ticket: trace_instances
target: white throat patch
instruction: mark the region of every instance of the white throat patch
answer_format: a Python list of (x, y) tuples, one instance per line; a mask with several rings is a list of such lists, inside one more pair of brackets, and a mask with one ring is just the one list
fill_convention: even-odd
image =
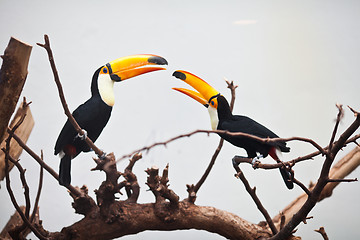
[(211, 124), (212, 130), (216, 130), (219, 122), (218, 118), (217, 109), (211, 106), (210, 107), (209, 105), (208, 110), (210, 117)]
[(113, 88), (114, 84), (114, 82), (115, 81), (111, 80), (110, 75), (106, 74), (99, 74), (98, 81), (98, 89), (102, 100), (109, 106), (113, 106), (115, 101)]

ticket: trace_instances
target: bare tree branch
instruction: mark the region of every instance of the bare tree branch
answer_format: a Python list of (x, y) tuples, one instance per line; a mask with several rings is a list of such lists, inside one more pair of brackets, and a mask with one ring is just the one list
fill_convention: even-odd
[(328, 146), (329, 146), (329, 151), (331, 151), (334, 141), (338, 128), (339, 124), (341, 120), (344, 115), (344, 112), (341, 104), (336, 104), (336, 106), (338, 109), (339, 110), (338, 113), (336, 121), (333, 132), (331, 137), (330, 142)]
[(270, 239), (283, 239), (290, 235), (296, 226), (307, 217), (308, 214), (311, 210), (316, 204), (319, 200), (322, 192), (324, 188), (328, 183), (329, 176), (329, 172), (335, 157), (339, 150), (343, 147), (346, 142), (355, 131), (359, 128), (360, 124), (360, 116), (357, 111), (353, 111), (356, 117), (354, 121), (340, 136), (337, 142), (334, 143), (332, 148), (327, 151), (326, 157), (323, 166), (321, 170), (320, 176), (316, 184), (307, 198), (305, 202), (302, 206), (297, 213), (295, 213), (288, 223), (273, 237)]
[[(33, 223), (36, 215), (36, 211), (37, 211), (40, 198), (43, 182), (43, 169), (44, 169), (40, 164), (40, 174), (38, 188), (37, 194), (35, 200), (35, 202), (32, 215), (31, 216), (30, 222)], [(43, 151), (41, 151), (41, 159), (43, 162)]]
[(149, 187), (150, 189), (153, 193), (156, 199), (155, 205), (158, 206), (165, 202), (165, 198), (169, 200), (171, 206), (176, 208), (177, 209), (179, 202), (179, 196), (175, 194), (172, 190), (168, 188), (168, 172), (169, 166), (167, 165), (163, 171), (163, 174), (161, 178), (158, 174), (159, 170), (157, 167), (148, 168), (146, 171), (147, 175), (148, 173), (147, 183), (146, 183)]
[(296, 184), (302, 189), (303, 189), (304, 192), (308, 195), (312, 194), (311, 193), (309, 189), (302, 183), (295, 178), (293, 178), (292, 181)]
[(329, 240), (329, 239), (325, 231), (324, 227), (321, 227), (317, 230), (313, 230), (321, 234), (324, 240)]
[(256, 205), (259, 210), (263, 215), (271, 230), (273, 234), (274, 236), (278, 231), (273, 222), (269, 214), (265, 208), (262, 204), (260, 200), (257, 196), (256, 191), (256, 187), (252, 188), (251, 187), (248, 181), (238, 165), (233, 165), (236, 171), (237, 172), (235, 176), (240, 179), (243, 183), (247, 192), (249, 193)]
[[(329, 177), (339, 179), (346, 177), (348, 175), (360, 165), (360, 147), (356, 147), (333, 166), (329, 174)], [(298, 197), (281, 211), (282, 214), (279, 214), (273, 218), (276, 226), (280, 225), (282, 215), (286, 217), (286, 224), (290, 220), (295, 213), (299, 211), (299, 210), (304, 204), (309, 195), (303, 194)], [(324, 188), (318, 200), (318, 202), (326, 198), (331, 196), (334, 189), (340, 183), (328, 183)], [(313, 185), (310, 189), (310, 192), (314, 187)]]

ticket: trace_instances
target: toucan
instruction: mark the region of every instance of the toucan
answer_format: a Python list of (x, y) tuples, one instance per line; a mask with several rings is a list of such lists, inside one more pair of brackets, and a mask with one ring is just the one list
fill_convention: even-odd
[[(196, 91), (183, 88), (172, 88), (196, 100), (207, 108), (210, 116), (211, 124), (213, 130), (226, 130), (230, 132), (240, 132), (253, 135), (262, 138), (278, 138), (278, 136), (266, 127), (246, 116), (237, 115), (233, 115), (230, 109), (228, 102), (224, 96), (202, 79), (195, 75), (186, 71), (178, 70), (173, 73), (173, 76), (183, 81), (193, 87)], [(245, 149), (248, 158), (252, 158), (254, 163), (261, 158), (265, 158), (269, 155), (278, 162), (280, 162), (277, 152), (289, 152), (290, 148), (286, 146), (286, 142), (280, 141), (264, 143), (245, 136), (232, 136), (220, 133), (219, 135), (225, 140), (238, 147)], [(291, 180), (291, 174), (284, 168), (279, 168), (284, 181), (288, 189), (293, 189), (293, 183)]]
[(119, 58), (104, 65), (97, 69), (93, 75), (91, 85), (91, 97), (84, 103), (79, 106), (72, 114), (79, 125), (84, 131), (84, 136), (79, 135), (69, 121), (67, 120), (60, 133), (56, 142), (54, 150), (55, 155), (59, 154), (61, 159), (59, 169), (59, 185), (68, 186), (71, 182), (71, 160), (76, 157), (79, 153), (92, 151), (84, 140), (88, 136), (94, 143), (106, 125), (110, 117), (114, 103), (114, 94), (113, 87), (115, 82), (120, 82), (127, 79), (146, 73), (159, 70), (164, 70), (166, 69), (158, 66), (145, 66), (148, 65), (167, 65), (167, 61), (160, 56), (145, 54), (133, 55)]

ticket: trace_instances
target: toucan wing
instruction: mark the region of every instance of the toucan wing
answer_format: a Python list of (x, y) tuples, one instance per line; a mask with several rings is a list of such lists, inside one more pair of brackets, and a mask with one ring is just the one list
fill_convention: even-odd
[[(254, 135), (261, 138), (278, 138), (278, 136), (270, 130), (261, 124), (246, 116), (234, 115), (231, 120), (227, 120), (219, 123), (219, 129), (222, 129), (227, 130), (231, 132), (240, 132), (249, 134)], [(289, 152), (290, 149), (287, 147), (285, 142), (279, 141), (280, 142), (269, 143), (269, 145), (275, 146), (280, 148), (282, 152)]]
[[(56, 155), (61, 151), (62, 151), (64, 147), (68, 144), (72, 144), (75, 140), (76, 137), (78, 133), (70, 122), (71, 121), (67, 120), (60, 133), (55, 145), (55, 150), (54, 154)], [(72, 114), (75, 119), (80, 126), (82, 127), (86, 121), (84, 114), (80, 114), (83, 112), (86, 112), (88, 107), (86, 105), (87, 102), (83, 103), (85, 104), (81, 104), (77, 109), (76, 108)]]

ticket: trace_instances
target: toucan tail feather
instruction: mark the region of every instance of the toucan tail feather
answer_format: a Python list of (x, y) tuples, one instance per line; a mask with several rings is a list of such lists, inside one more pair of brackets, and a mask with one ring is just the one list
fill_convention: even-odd
[(59, 170), (59, 184), (66, 187), (67, 186), (69, 186), (71, 181), (71, 156), (69, 156), (65, 154), (61, 159)]
[(293, 189), (294, 185), (292, 181), (291, 180), (291, 176), (290, 172), (285, 169), (281, 168), (279, 168), (280, 172), (285, 183), (288, 189)]
[[(280, 172), (285, 183), (288, 189), (293, 189), (294, 185), (291, 179), (291, 175), (290, 172), (283, 168), (279, 168)], [(269, 151), (269, 155), (275, 160), (278, 162), (280, 162), (280, 160), (278, 156), (278, 152), (282, 153), (281, 152), (280, 149), (278, 149), (274, 147), (272, 147)]]

